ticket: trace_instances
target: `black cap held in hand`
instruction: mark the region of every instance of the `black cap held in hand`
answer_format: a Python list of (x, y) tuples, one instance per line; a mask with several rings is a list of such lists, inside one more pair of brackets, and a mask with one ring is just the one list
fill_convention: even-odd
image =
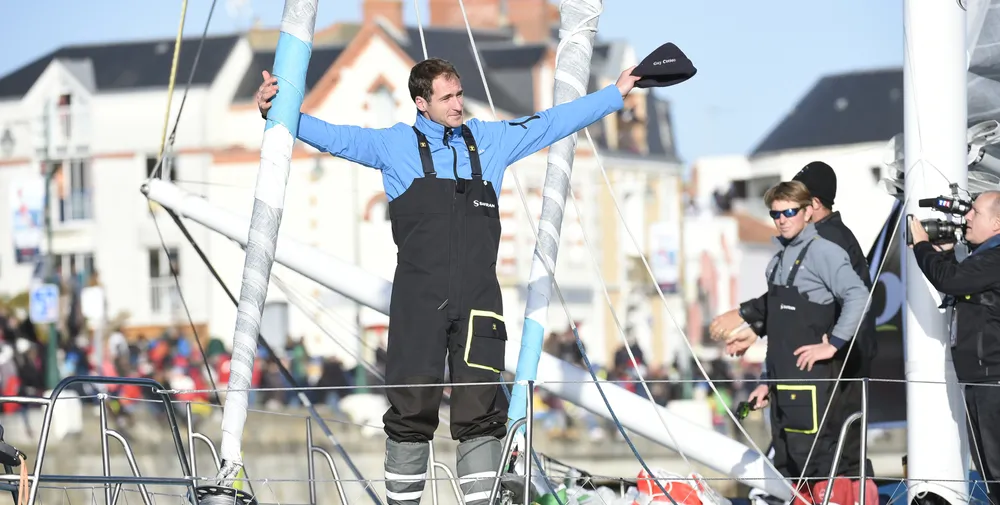
[(794, 176), (793, 180), (801, 182), (805, 185), (813, 197), (818, 198), (825, 207), (832, 209), (837, 191), (837, 178), (835, 173), (829, 165), (821, 161), (815, 161), (809, 163), (804, 167)]
[(666, 43), (652, 52), (632, 71), (631, 75), (641, 77), (635, 84), (636, 88), (666, 87), (686, 81), (695, 75), (697, 70), (692, 63), (674, 43)]

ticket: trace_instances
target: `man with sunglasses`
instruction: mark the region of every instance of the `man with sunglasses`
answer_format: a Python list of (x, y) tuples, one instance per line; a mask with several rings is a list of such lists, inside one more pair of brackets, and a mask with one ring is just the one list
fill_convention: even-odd
[[(826, 487), (841, 426), (851, 414), (860, 409), (860, 397), (846, 396), (831, 379), (838, 378), (842, 363), (837, 351), (847, 346), (864, 315), (868, 292), (862, 280), (852, 268), (849, 256), (843, 248), (819, 236), (813, 218), (812, 195), (801, 181), (789, 181), (773, 186), (765, 195), (765, 202), (779, 234), (774, 243), (782, 248), (770, 262), (766, 271), (768, 283), (766, 322), (769, 340), (766, 362), (770, 383), (758, 386), (749, 396), (750, 405), (759, 409), (771, 403), (771, 427), (774, 466), (786, 477), (807, 479), (816, 485), (807, 485), (801, 492), (818, 504)], [(844, 451), (834, 474), (841, 476), (859, 475), (861, 462), (856, 451)], [(834, 483), (835, 503), (851, 503), (860, 486), (842, 480)], [(873, 483), (865, 489), (877, 501), (877, 492)], [(829, 413), (821, 429), (819, 424), (829, 402)], [(867, 475), (873, 475), (869, 462)]]
[[(814, 161), (802, 168), (792, 180), (803, 182), (812, 196), (812, 220), (819, 235), (844, 249), (850, 258), (852, 268), (864, 283), (869, 292), (873, 288), (866, 257), (854, 234), (844, 223), (839, 212), (832, 211), (837, 189), (837, 179), (832, 167), (821, 161)], [(731, 355), (742, 355), (760, 337), (766, 336), (767, 292), (758, 297), (744, 302), (738, 308), (730, 310), (715, 318), (710, 325), (709, 332), (713, 339), (725, 342), (725, 351)], [(847, 362), (844, 372), (845, 377), (856, 378), (869, 376), (871, 362), (877, 352), (875, 314), (867, 311), (860, 327), (856, 328), (857, 338), (853, 348), (849, 353), (847, 349), (840, 350)], [(860, 390), (853, 391), (849, 394), (860, 394)], [(744, 324), (750, 327), (741, 329)]]

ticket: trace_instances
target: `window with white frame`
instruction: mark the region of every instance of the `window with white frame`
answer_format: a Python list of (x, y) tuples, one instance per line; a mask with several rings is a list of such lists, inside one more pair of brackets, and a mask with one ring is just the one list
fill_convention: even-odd
[(153, 313), (169, 314), (180, 308), (179, 293), (171, 271), (171, 264), (179, 279), (180, 273), (177, 248), (168, 248), (169, 254), (161, 247), (148, 248), (148, 258), (150, 285), (150, 308)]
[(51, 162), (50, 166), (53, 171), (53, 181), (56, 197), (54, 202), (57, 207), (60, 223), (91, 220), (93, 216), (92, 197), (92, 165), (90, 159), (67, 159)]
[(373, 113), (374, 123), (372, 126), (376, 128), (386, 128), (391, 126), (396, 123), (395, 117), (396, 115), (396, 102), (391, 90), (386, 85), (379, 86), (372, 94), (370, 101), (370, 109)]
[(58, 120), (59, 133), (61, 142), (66, 142), (71, 138), (72, 132), (72, 121), (73, 117), (72, 100), (71, 94), (66, 93), (59, 96), (57, 102), (56, 109)]
[[(159, 178), (167, 180), (173, 183), (177, 181), (176, 166), (176, 159), (172, 156), (164, 156)], [(146, 177), (151, 177), (158, 164), (159, 159), (157, 155), (152, 154), (146, 156)]]
[(52, 262), (53, 272), (59, 279), (66, 280), (70, 280), (79, 286), (86, 286), (95, 272), (95, 261), (93, 253), (85, 252), (78, 252), (74, 253), (64, 253), (54, 254)]

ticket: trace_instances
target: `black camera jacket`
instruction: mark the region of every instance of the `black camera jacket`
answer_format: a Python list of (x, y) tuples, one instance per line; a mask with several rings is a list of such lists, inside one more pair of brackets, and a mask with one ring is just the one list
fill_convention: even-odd
[(977, 382), (1000, 381), (1000, 248), (994, 247), (980, 251), (958, 262), (953, 250), (938, 252), (927, 240), (914, 245), (913, 250), (919, 268), (935, 288), (942, 293), (954, 297), (955, 309), (952, 332), (955, 336), (952, 352), (953, 359), (959, 381), (964, 383)]

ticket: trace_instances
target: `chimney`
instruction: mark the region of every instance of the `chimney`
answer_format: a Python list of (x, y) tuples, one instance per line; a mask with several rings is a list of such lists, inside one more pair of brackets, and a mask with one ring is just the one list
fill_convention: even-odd
[[(502, 0), (464, 0), (465, 11), (470, 25), (473, 29), (494, 29), (500, 26)], [(455, 0), (429, 0), (430, 16), (430, 22), (431, 26), (464, 27), (465, 23), (461, 10)]]
[(364, 0), (362, 8), (363, 10), (363, 22), (366, 24), (374, 22), (377, 18), (381, 17), (390, 24), (399, 29), (404, 29), (403, 10), (403, 0)]
[(508, 7), (507, 12), (509, 20), (515, 31), (525, 42), (541, 42), (549, 40), (551, 37), (549, 20), (552, 14), (549, 9), (549, 4), (547, 0), (507, 0)]

